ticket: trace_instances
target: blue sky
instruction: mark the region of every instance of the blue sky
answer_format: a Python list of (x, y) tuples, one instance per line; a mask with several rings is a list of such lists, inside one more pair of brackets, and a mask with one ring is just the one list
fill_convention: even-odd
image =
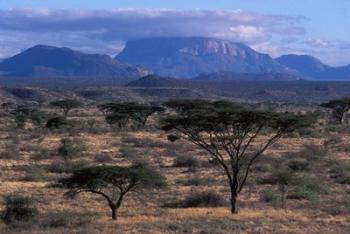
[(0, 57), (7, 57), (37, 43), (61, 46), (68, 46), (88, 52), (106, 53), (112, 55), (119, 52), (128, 38), (153, 36), (207, 36), (243, 42), (261, 52), (268, 53), (275, 57), (284, 53), (312, 54), (328, 64), (337, 65), (350, 64), (350, 1), (346, 0), (179, 0), (30, 0), (0, 0)]

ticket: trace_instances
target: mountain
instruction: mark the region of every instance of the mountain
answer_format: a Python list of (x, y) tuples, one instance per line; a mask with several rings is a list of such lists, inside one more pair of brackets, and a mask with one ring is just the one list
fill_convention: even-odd
[(276, 59), (276, 61), (283, 65), (288, 67), (297, 71), (301, 74), (307, 77), (320, 80), (350, 80), (350, 66), (336, 67), (332, 67), (327, 65), (323, 63), (318, 59), (312, 56), (308, 55), (298, 55), (290, 54), (288, 55), (284, 55)]
[(193, 78), (194, 80), (209, 81), (223, 81), (236, 80), (265, 81), (290, 81), (301, 80), (304, 78), (303, 77), (291, 74), (285, 73), (247, 73), (227, 72), (218, 72), (216, 73), (206, 74)]
[(148, 71), (141, 67), (134, 66), (125, 64), (113, 59), (106, 55), (94, 54), (86, 54), (67, 48), (61, 48), (42, 45), (38, 45), (21, 53), (5, 60), (0, 63), (0, 73), (10, 76), (39, 77), (104, 77), (137, 78), (148, 74)]
[(162, 76), (166, 76), (186, 78), (194, 77), (204, 73), (212, 73), (222, 71), (230, 71), (243, 73), (252, 72), (258, 73), (261, 72), (273, 72), (284, 73), (293, 71), (287, 67), (280, 64), (268, 55), (259, 53), (244, 44), (217, 39), (196, 37), (190, 38), (153, 38), (129, 40), (121, 53), (117, 55), (116, 59), (133, 65), (141, 64), (155, 73)]
[(318, 59), (312, 56), (308, 55), (298, 55), (291, 54), (287, 55), (284, 55), (278, 58), (276, 58), (276, 61), (286, 66), (296, 70), (302, 74), (303, 74), (310, 77), (316, 77), (320, 75), (322, 73), (331, 68), (330, 66), (324, 64)]

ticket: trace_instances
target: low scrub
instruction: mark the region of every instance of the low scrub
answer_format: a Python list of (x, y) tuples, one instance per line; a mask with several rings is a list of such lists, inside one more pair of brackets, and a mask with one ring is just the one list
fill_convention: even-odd
[(276, 205), (278, 201), (279, 197), (276, 193), (276, 191), (269, 189), (267, 189), (263, 191), (262, 192), (260, 195), (260, 200), (267, 203), (272, 203), (270, 204)]
[(201, 207), (219, 207), (224, 205), (225, 203), (224, 199), (218, 194), (214, 191), (206, 191), (202, 192), (198, 192), (191, 194), (180, 201), (172, 203), (168, 203), (163, 206), (167, 207), (178, 208)]
[(46, 181), (48, 179), (47, 175), (47, 171), (43, 168), (37, 167), (33, 166), (35, 167), (30, 167), (26, 168), (26, 174), (24, 178), (24, 180), (29, 181)]
[(199, 160), (191, 156), (178, 156), (174, 161), (173, 167), (183, 167), (192, 168), (196, 168), (200, 166), (200, 164)]
[(32, 199), (28, 197), (25, 197), (16, 195), (14, 196), (9, 196), (5, 197), (5, 209), (3, 212), (2, 217), (3, 221), (7, 224), (10, 224), (16, 222), (27, 222), (37, 217), (38, 211)]
[(350, 184), (350, 161), (341, 162), (339, 161), (332, 161), (331, 160), (330, 165), (331, 171), (330, 169), (331, 176), (337, 183), (342, 184)]
[(61, 145), (58, 150), (59, 155), (63, 157), (66, 160), (71, 160), (78, 157), (81, 157), (83, 152), (86, 150), (87, 150), (87, 146), (85, 142), (81, 139), (77, 138), (65, 138), (61, 140)]

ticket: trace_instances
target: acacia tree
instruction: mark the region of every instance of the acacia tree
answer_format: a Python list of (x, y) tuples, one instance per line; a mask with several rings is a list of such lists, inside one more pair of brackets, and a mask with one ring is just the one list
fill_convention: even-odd
[(147, 121), (150, 116), (157, 112), (160, 112), (164, 110), (162, 107), (146, 105), (132, 102), (128, 102), (124, 103), (109, 103), (103, 104), (98, 106), (99, 109), (105, 116), (107, 123), (112, 124), (116, 124), (120, 127), (126, 126), (130, 121), (140, 126), (145, 126)]
[(117, 219), (117, 211), (120, 207), (124, 198), (128, 193), (133, 192), (142, 191), (146, 189), (150, 189), (159, 188), (165, 186), (165, 178), (148, 166), (144, 164), (138, 164), (130, 167), (110, 166), (98, 166), (81, 169), (74, 171), (72, 177), (60, 180), (60, 184), (69, 189), (66, 195), (74, 198), (78, 193), (86, 192), (96, 194), (102, 196), (107, 202), (112, 212), (111, 215), (112, 219)]
[(287, 168), (283, 168), (283, 167), (274, 171), (272, 175), (273, 179), (275, 180), (278, 185), (278, 189), (280, 193), (281, 197), (281, 205), (283, 209), (286, 209), (286, 198), (287, 188), (291, 183), (293, 179), (293, 174), (291, 170)]
[(45, 114), (37, 109), (38, 108), (22, 106), (18, 106), (17, 108), (10, 112), (12, 113), (9, 113), (13, 116), (16, 123), (18, 127), (23, 128), (28, 120), (29, 120), (36, 125), (40, 125), (43, 123)]
[(51, 105), (61, 109), (63, 112), (65, 118), (67, 118), (67, 117), (69, 113), (72, 109), (77, 108), (83, 106), (83, 103), (80, 102), (76, 100), (72, 99), (64, 99), (66, 100), (62, 100), (54, 101), (50, 103)]
[(326, 103), (323, 103), (319, 106), (326, 108), (328, 108), (332, 110), (333, 117), (336, 119), (339, 124), (342, 124), (345, 114), (350, 110), (350, 98), (341, 98), (343, 99), (338, 99), (332, 100)]
[(8, 115), (11, 111), (12, 110), (17, 106), (12, 102), (5, 102), (1, 104), (1, 107)]
[(221, 101), (217, 102), (211, 102), (200, 100), (181, 100), (179, 101), (172, 101), (165, 103), (166, 106), (175, 110), (175, 114), (168, 116), (163, 119), (163, 130), (176, 132), (178, 135), (169, 135), (168, 139), (172, 141), (182, 138), (200, 147), (209, 153), (209, 155), (220, 167), (227, 177), (231, 195), (230, 199), (231, 205), (231, 213), (238, 213), (237, 200), (238, 196), (245, 184), (249, 173), (254, 162), (260, 155), (274, 143), (278, 141), (284, 134), (289, 133), (300, 127), (304, 126), (303, 117), (288, 113), (280, 114), (272, 112), (251, 110), (234, 103)]

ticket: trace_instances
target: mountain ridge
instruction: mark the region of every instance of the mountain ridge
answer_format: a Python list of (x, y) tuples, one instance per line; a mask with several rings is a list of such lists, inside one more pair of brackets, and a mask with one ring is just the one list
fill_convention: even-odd
[(4, 60), (0, 64), (0, 70), (7, 75), (10, 76), (41, 77), (39, 76), (50, 77), (70, 76), (97, 77), (112, 77), (116, 76), (131, 77), (140, 77), (150, 73), (143, 68), (122, 63), (113, 59), (107, 55), (95, 54), (87, 54), (65, 47), (58, 47), (43, 45), (36, 45), (14, 56)]

